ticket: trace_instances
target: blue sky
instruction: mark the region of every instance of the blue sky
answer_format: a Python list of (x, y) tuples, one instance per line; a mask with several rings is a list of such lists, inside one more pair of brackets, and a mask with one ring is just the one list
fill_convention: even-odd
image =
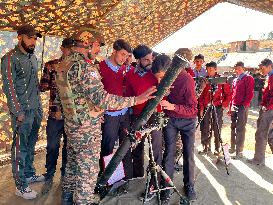
[(267, 14), (228, 3), (220, 3), (209, 10), (203, 14), (175, 33), (165, 40), (154, 47), (154, 50), (160, 52), (173, 52), (180, 47), (192, 47), (196, 46), (210, 43), (214, 43), (215, 41), (220, 40), (225, 43), (240, 40), (247, 40), (251, 34), (251, 39), (260, 39), (264, 33), (268, 33), (273, 30), (273, 15)]

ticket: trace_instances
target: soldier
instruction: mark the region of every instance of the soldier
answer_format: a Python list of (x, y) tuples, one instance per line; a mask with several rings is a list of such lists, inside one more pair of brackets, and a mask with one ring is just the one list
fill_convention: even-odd
[(17, 29), (18, 37), (18, 45), (1, 58), (1, 71), (3, 82), (3, 90), (6, 96), (11, 117), (11, 121), (13, 133), (12, 154), (12, 171), (16, 186), (16, 190), (15, 194), (26, 199), (31, 199), (36, 198), (37, 193), (29, 187), (29, 183), (34, 182), (43, 181), (44, 177), (35, 174), (35, 169), (33, 165), (34, 157), (34, 151), (42, 118), (42, 110), (40, 96), (40, 92), (38, 88), (38, 64), (36, 56), (33, 54), (35, 49), (36, 42), (38, 37), (42, 35), (36, 32), (33, 26), (29, 25), (23, 25)]
[(99, 165), (101, 130), (99, 120), (100, 116), (103, 114), (103, 110), (120, 109), (142, 103), (151, 98), (150, 94), (156, 91), (155, 86), (140, 96), (127, 98), (117, 96), (107, 93), (104, 89), (97, 66), (93, 62), (96, 56), (100, 51), (100, 45), (103, 43), (101, 35), (97, 30), (93, 29), (87, 30), (83, 29), (73, 35), (75, 42), (73, 48), (74, 52), (68, 59), (61, 62), (57, 68), (57, 76), (56, 80), (65, 117), (65, 131), (67, 135), (67, 146), (68, 156), (65, 176), (63, 181), (62, 204), (73, 204), (73, 197), (76, 204), (97, 204), (99, 200), (97, 196), (93, 194), (96, 182)]
[(264, 165), (265, 161), (265, 151), (267, 143), (267, 140), (270, 147), (271, 149), (272, 147), (272, 140), (268, 139), (269, 130), (271, 125), (273, 121), (273, 71), (272, 67), (273, 65), (271, 60), (269, 59), (265, 59), (261, 62), (260, 66), (262, 74), (268, 76), (265, 83), (261, 105), (262, 106), (260, 111), (258, 120), (257, 121), (257, 130), (255, 134), (255, 151), (254, 158), (248, 161), (251, 163), (257, 165)]
[(56, 72), (54, 69), (54, 64), (56, 64), (66, 57), (71, 54), (71, 48), (74, 42), (69, 38), (65, 38), (62, 42), (61, 48), (62, 54), (61, 58), (50, 61), (46, 63), (44, 68), (43, 73), (40, 84), (40, 88), (41, 92), (50, 91), (49, 108), (47, 124), (46, 128), (47, 142), (46, 164), (45, 166), (46, 170), (45, 177), (45, 185), (42, 191), (44, 193), (48, 192), (51, 188), (53, 183), (53, 179), (56, 168), (59, 152), (60, 142), (62, 135), (63, 137), (62, 159), (61, 176), (63, 177), (65, 172), (65, 168), (67, 156), (66, 146), (67, 142), (67, 137), (64, 131), (64, 119), (62, 111), (61, 103), (58, 94), (58, 92), (55, 80), (56, 76)]

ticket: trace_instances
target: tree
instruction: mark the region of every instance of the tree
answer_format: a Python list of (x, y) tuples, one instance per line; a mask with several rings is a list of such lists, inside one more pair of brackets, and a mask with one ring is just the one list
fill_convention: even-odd
[(273, 40), (273, 31), (272, 31), (268, 33), (268, 38), (266, 39), (270, 40)]

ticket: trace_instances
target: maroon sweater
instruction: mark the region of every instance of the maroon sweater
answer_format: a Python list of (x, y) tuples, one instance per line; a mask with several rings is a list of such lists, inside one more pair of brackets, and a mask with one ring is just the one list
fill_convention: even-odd
[[(126, 75), (125, 82), (126, 92), (126, 96), (130, 97), (131, 96), (137, 96), (143, 93), (151, 87), (157, 85), (157, 80), (151, 71), (149, 71), (145, 74), (143, 76), (139, 75), (135, 69), (131, 69)], [(133, 113), (134, 115), (138, 115), (141, 113), (147, 102), (145, 102), (145, 103), (133, 106)]]
[[(217, 87), (217, 89), (215, 92), (213, 96), (213, 104), (216, 106), (221, 106), (225, 108), (229, 106), (231, 98), (231, 92), (230, 85), (227, 83), (223, 84), (219, 84)], [(211, 99), (211, 95), (210, 91), (211, 89), (211, 85), (208, 83), (204, 89), (202, 93), (199, 98), (199, 100), (200, 110), (204, 110), (205, 107), (210, 103)], [(216, 76), (221, 76), (217, 74)]]
[(173, 84), (174, 87), (172, 88), (170, 93), (168, 97), (168, 101), (173, 104), (175, 104), (175, 109), (176, 110), (172, 111), (165, 110), (165, 112), (169, 117), (178, 118), (196, 118), (197, 116), (197, 100), (195, 96), (195, 83), (191, 75), (184, 70), (178, 75), (178, 76), (174, 83)]
[(263, 106), (267, 108), (265, 109), (273, 110), (273, 75), (270, 76), (270, 77), (266, 79), (264, 88), (263, 93), (263, 95), (261, 105)]
[(247, 74), (244, 74), (244, 75), (234, 79), (232, 87), (232, 99), (231, 101), (232, 105), (239, 106), (237, 105), (242, 105), (246, 107), (249, 107), (251, 101), (254, 96), (254, 78), (251, 76)]
[(102, 80), (101, 80), (103, 84), (105, 89), (108, 93), (120, 96), (123, 96), (123, 89), (124, 79), (126, 68), (125, 66), (121, 66), (116, 74), (111, 68), (109, 68), (105, 62), (106, 61), (102, 61), (99, 65), (100, 73)]

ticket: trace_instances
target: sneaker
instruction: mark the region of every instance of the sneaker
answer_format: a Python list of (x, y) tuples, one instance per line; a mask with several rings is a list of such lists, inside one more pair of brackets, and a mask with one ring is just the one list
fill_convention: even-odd
[(194, 186), (192, 185), (186, 185), (185, 188), (185, 193), (189, 201), (195, 201), (197, 198), (196, 193), (194, 189)]
[(35, 199), (37, 196), (37, 192), (33, 190), (28, 186), (29, 187), (24, 188), (26, 189), (21, 189), (21, 190), (16, 187), (16, 190), (15, 195), (16, 195), (23, 198), (28, 200)]
[(41, 193), (44, 195), (48, 193), (51, 189), (53, 185), (53, 180), (51, 179), (47, 180), (46, 179), (44, 186), (43, 184)]
[(45, 181), (45, 177), (42, 175), (33, 175), (32, 177), (26, 178), (27, 182), (30, 183), (41, 182)]
[(235, 154), (237, 155), (231, 158), (233, 159), (236, 160), (239, 160), (243, 158), (244, 157), (242, 152), (240, 152)]
[(259, 161), (253, 158), (254, 159), (248, 159), (247, 162), (251, 164), (261, 166), (265, 166), (265, 162), (263, 161)]
[(61, 205), (73, 205), (73, 193), (71, 192), (62, 192), (61, 201)]
[(215, 150), (213, 154), (216, 156), (220, 156), (220, 152), (217, 150)]
[(230, 148), (229, 151), (230, 154), (232, 154), (236, 151), (235, 148)]

